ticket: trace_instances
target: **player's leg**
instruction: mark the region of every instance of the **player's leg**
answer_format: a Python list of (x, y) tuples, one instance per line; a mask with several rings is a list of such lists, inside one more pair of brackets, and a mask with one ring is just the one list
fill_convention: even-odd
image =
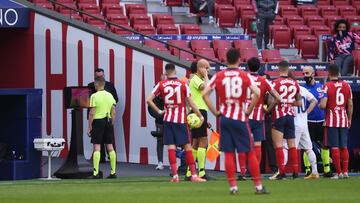
[(168, 158), (171, 171), (173, 175), (173, 178), (169, 181), (174, 182), (179, 182), (179, 177), (177, 172), (176, 153), (176, 145), (175, 132), (174, 125), (176, 124), (168, 122), (164, 122), (163, 127), (164, 145), (167, 145), (168, 147)]
[(109, 155), (111, 169), (110, 174), (108, 177), (109, 178), (116, 178), (116, 153), (113, 146), (113, 134), (114, 130), (113, 125), (109, 122), (107, 122), (104, 133), (104, 136), (103, 143), (107, 144), (106, 145), (107, 151)]
[(284, 177), (285, 173), (284, 168), (284, 160), (283, 145), (283, 141), (284, 123), (285, 125), (284, 120), (283, 118), (278, 118), (280, 119), (275, 120), (272, 130), (272, 135), (273, 145), (275, 149), (276, 157), (276, 159), (279, 171), (279, 176), (277, 177)]
[(342, 167), (342, 173), (344, 178), (348, 178), (349, 177), (348, 174), (349, 154), (347, 146), (348, 138), (348, 128), (340, 128), (340, 143), (339, 143), (340, 148), (340, 152)]
[(325, 144), (331, 148), (331, 152), (333, 163), (335, 166), (336, 171), (336, 175), (333, 176), (332, 179), (339, 179), (339, 177), (341, 173), (340, 153), (339, 144), (339, 128), (327, 127), (325, 129)]
[(262, 153), (261, 147), (262, 141), (266, 140), (265, 139), (265, 126), (264, 121), (257, 121), (249, 120), (249, 124), (253, 135), (254, 141), (254, 149), (259, 163), (260, 165)]
[(101, 144), (103, 143), (103, 139), (105, 127), (105, 120), (101, 119), (94, 119), (93, 123), (92, 124), (91, 139), (91, 143), (93, 143), (93, 178), (97, 179), (98, 178), (102, 178), (100, 173), (99, 172), (99, 165), (101, 157)]
[[(199, 172), (199, 177), (207, 178), (205, 172), (205, 167), (206, 155), (206, 151), (208, 143), (208, 141), (207, 136), (205, 137), (200, 137), (199, 140), (199, 147), (197, 153), (198, 168)], [(205, 130), (207, 130), (206, 128)]]
[(237, 124), (235, 123), (234, 123), (232, 119), (229, 119), (225, 117), (221, 116), (220, 119), (220, 150), (225, 153), (225, 158), (224, 162), (225, 166), (225, 171), (226, 175), (230, 188), (230, 194), (237, 194), (238, 190), (237, 183), (235, 175), (236, 171), (235, 154), (235, 144), (232, 138), (232, 134), (234, 130), (232, 130), (232, 127)]
[(296, 147), (295, 138), (295, 132), (294, 117), (290, 116), (286, 116), (286, 124), (284, 132), (284, 138), (288, 140), (287, 141), (289, 149), (288, 153), (289, 163), (291, 165), (293, 172), (293, 179), (298, 178), (299, 169), (298, 160), (298, 152)]
[(321, 143), (322, 147), (321, 148), (321, 156), (324, 172), (324, 177), (332, 177), (333, 175), (331, 171), (330, 164), (330, 147), (328, 146), (327, 145), (324, 140), (325, 133), (324, 129), (326, 128), (321, 124), (323, 123), (315, 123), (315, 127), (316, 133), (315, 132), (316, 138), (316, 140)]
[(245, 152), (238, 152), (238, 159), (240, 167), (240, 174), (238, 178), (238, 180), (245, 181), (246, 181), (246, 170), (247, 156)]
[[(192, 140), (192, 154), (194, 158), (195, 163), (196, 162), (197, 156), (197, 152), (198, 152), (197, 150), (199, 145), (199, 141), (198, 138), (194, 138)], [(191, 179), (191, 171), (189, 166), (187, 167), (187, 171), (186, 175), (185, 180), (190, 181)], [(194, 134), (194, 130), (191, 130), (191, 132), (192, 138)]]
[(318, 171), (317, 168), (317, 163), (316, 156), (313, 150), (312, 149), (312, 144), (308, 130), (308, 129), (309, 128), (305, 127), (300, 139), (299, 146), (298, 144), (299, 149), (303, 149), (305, 152), (303, 153), (308, 155), (307, 156), (311, 165), (312, 171), (310, 174), (306, 175), (305, 179), (318, 179), (319, 177)]

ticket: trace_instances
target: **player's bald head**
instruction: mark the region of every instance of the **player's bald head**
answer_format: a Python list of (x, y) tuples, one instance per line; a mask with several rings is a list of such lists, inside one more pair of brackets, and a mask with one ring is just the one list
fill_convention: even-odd
[(312, 76), (310, 75), (314, 74), (314, 68), (311, 66), (305, 66), (303, 69), (304, 76)]
[(200, 59), (197, 63), (197, 68), (208, 68), (210, 65), (208, 61), (204, 59)]

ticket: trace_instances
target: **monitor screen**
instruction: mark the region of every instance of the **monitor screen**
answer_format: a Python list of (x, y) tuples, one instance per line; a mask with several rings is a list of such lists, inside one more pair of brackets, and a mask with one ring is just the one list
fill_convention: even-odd
[(65, 108), (89, 108), (90, 104), (90, 100), (91, 90), (89, 87), (65, 87), (64, 90)]

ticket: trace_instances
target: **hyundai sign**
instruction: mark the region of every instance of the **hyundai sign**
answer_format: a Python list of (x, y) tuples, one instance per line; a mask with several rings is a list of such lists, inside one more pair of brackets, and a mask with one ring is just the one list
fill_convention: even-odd
[(29, 27), (29, 9), (23, 5), (17, 3), (10, 0), (1, 0), (0, 3), (0, 28), (24, 28)]

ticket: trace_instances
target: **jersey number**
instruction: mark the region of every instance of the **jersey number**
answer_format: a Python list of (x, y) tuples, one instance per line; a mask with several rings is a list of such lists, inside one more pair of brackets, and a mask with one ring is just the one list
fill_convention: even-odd
[(336, 91), (336, 105), (339, 106), (343, 105), (344, 103), (344, 94), (340, 92), (341, 90), (341, 88), (338, 88)]
[[(296, 87), (294, 86), (288, 86), (290, 87), (283, 85), (281, 86), (280, 86), (279, 90), (280, 94), (281, 102), (288, 103), (293, 103), (295, 101)], [(289, 92), (289, 96), (288, 94)], [(287, 95), (287, 99), (286, 97)]]
[(241, 78), (237, 77), (231, 77), (233, 78), (227, 77), (222, 80), (222, 84), (225, 85), (225, 90), (226, 98), (231, 98), (229, 97), (235, 98), (239, 98), (242, 94), (242, 82)]
[(303, 113), (305, 113), (306, 109), (305, 104), (306, 104), (306, 100), (305, 97), (302, 97), (302, 105), (300, 107), (296, 107), (298, 108), (298, 114)]
[[(172, 86), (168, 86), (164, 88), (165, 98), (165, 103), (168, 104), (174, 104), (176, 99), (176, 104), (180, 104), (181, 102), (181, 95), (180, 86), (175, 87), (177, 88), (170, 87)], [(171, 98), (175, 95), (173, 94), (176, 94), (176, 96), (175, 98)]]

